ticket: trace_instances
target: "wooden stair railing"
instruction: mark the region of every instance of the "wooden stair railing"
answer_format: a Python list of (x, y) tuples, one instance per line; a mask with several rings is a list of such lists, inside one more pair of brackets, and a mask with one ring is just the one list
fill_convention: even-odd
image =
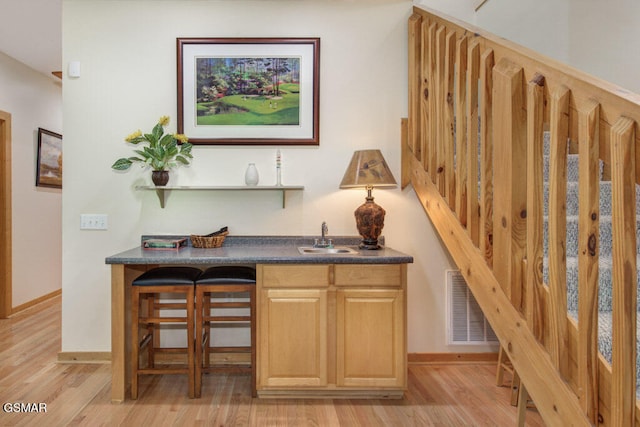
[[(636, 366), (637, 260), (635, 187), (640, 181), (639, 96), (461, 22), (416, 5), (409, 20), (409, 117), (402, 122), (402, 186), (411, 185), (501, 342), (542, 417), (550, 425), (592, 425), (621, 426), (640, 425), (640, 411), (636, 399)], [(598, 352), (599, 165), (601, 161), (612, 185), (613, 271), (613, 350), (611, 366)], [(578, 322), (567, 316), (566, 237), (567, 156), (570, 152), (579, 154)], [(548, 283), (543, 283), (543, 136), (546, 130), (550, 134), (548, 188)]]

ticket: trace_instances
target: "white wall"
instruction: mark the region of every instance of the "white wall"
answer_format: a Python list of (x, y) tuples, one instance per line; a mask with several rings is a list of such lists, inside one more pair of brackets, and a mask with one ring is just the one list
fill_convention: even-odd
[(475, 19), (475, 11), (474, 11), (476, 0), (416, 0), (412, 3), (436, 11), (440, 14), (447, 15), (456, 19), (469, 23), (474, 23)]
[(445, 14), (499, 36), (517, 43), (555, 59), (566, 63), (568, 58), (569, 42), (569, 27), (568, 22), (569, 0), (521, 0), (517, 2), (510, 0), (489, 0), (475, 12), (477, 0), (416, 0), (414, 4)]
[[(227, 225), (234, 235), (318, 235), (322, 221), (328, 222), (330, 235), (357, 234), (352, 211), (364, 201), (365, 192), (337, 189), (354, 149), (381, 148), (398, 181), (400, 177), (400, 119), (407, 116), (407, 19), (411, 13), (411, 2), (394, 0), (369, 2), (213, 1), (65, 1), (63, 5), (63, 69), (69, 61), (81, 61), (82, 77), (64, 80), (65, 150), (65, 189), (63, 197), (63, 351), (108, 351), (110, 347), (110, 270), (104, 263), (105, 257), (138, 245), (141, 233), (203, 233)], [(122, 138), (139, 128), (148, 132), (161, 115), (171, 115), (170, 130), (175, 130), (176, 108), (176, 37), (271, 37), (304, 36), (321, 38), (320, 146), (316, 147), (282, 147), (284, 184), (305, 185), (305, 192), (288, 194), (286, 210), (277, 194), (242, 192), (174, 192), (162, 210), (154, 192), (133, 191), (133, 185), (150, 182), (149, 172), (135, 168), (123, 174), (109, 169), (114, 159), (132, 153)], [(415, 263), (409, 266), (409, 352), (465, 351), (445, 345), (445, 271), (451, 265), (412, 190), (375, 191), (376, 201), (387, 210), (384, 233), (389, 246), (415, 256)], [(275, 147), (195, 147), (193, 164), (172, 174), (173, 184), (220, 185), (242, 185), (247, 162), (256, 162), (263, 183), (275, 183)], [(109, 231), (79, 231), (80, 213), (108, 213)]]
[(637, 24), (640, 19), (640, 3), (634, 0), (614, 0), (605, 2), (597, 0), (488, 0), (478, 11), (474, 13), (475, 0), (415, 0), (414, 4), (442, 12), (533, 50), (636, 93), (640, 93), (640, 80), (636, 75), (640, 65), (640, 28)]
[(564, 0), (569, 2), (570, 8), (569, 20), (570, 36), (569, 64), (596, 76), (616, 84), (633, 92), (640, 94), (640, 80), (637, 73), (640, 68), (640, 11), (640, 2), (633, 0), (612, 0), (605, 2), (593, 0)]
[[(331, 234), (356, 234), (352, 212), (364, 197), (357, 192), (338, 190), (338, 183), (354, 149), (373, 147), (382, 149), (397, 178), (400, 174), (399, 119), (406, 116), (406, 22), (413, 2), (396, 0), (342, 2), (240, 1), (88, 1), (66, 0), (63, 5), (63, 65), (74, 59), (82, 62), (82, 78), (64, 80), (65, 190), (63, 198), (63, 351), (109, 351), (109, 268), (103, 263), (106, 256), (137, 245), (142, 233), (202, 233), (228, 224), (233, 234), (318, 234), (321, 221), (328, 221)], [(175, 37), (252, 37), (316, 36), (321, 38), (321, 143), (319, 147), (282, 148), (284, 183), (306, 185), (305, 192), (289, 194), (286, 209), (281, 209), (279, 196), (266, 193), (173, 193), (165, 210), (160, 209), (154, 193), (133, 191), (134, 184), (149, 182), (148, 172), (135, 169), (123, 174), (110, 171), (112, 161), (131, 152), (122, 138), (138, 128), (148, 131), (162, 114), (171, 115), (174, 127), (176, 106)], [(631, 53), (640, 38), (639, 30), (627, 23), (637, 17), (637, 8), (621, 0), (607, 4), (606, 14), (595, 1), (520, 1), (490, 0), (476, 14), (473, 0), (424, 0), (414, 3), (437, 8), (450, 15), (633, 90), (640, 91), (634, 75), (639, 58)], [(384, 233), (390, 246), (413, 255), (416, 262), (409, 267), (409, 352), (471, 351), (484, 349), (446, 346), (444, 271), (452, 266), (412, 190), (376, 191), (376, 200), (388, 211)], [(242, 184), (247, 162), (256, 162), (263, 182), (275, 182), (275, 147), (197, 147), (193, 165), (173, 173), (173, 184)], [(109, 231), (79, 231), (80, 213), (108, 213)], [(593, 46), (625, 46), (594, 58)]]
[(568, 51), (574, 47), (569, 44), (569, 6), (567, 0), (523, 0), (516, 2), (508, 0), (489, 0), (478, 11), (475, 15), (474, 25), (562, 62), (568, 63)]
[(0, 53), (0, 109), (11, 114), (12, 128), (12, 307), (16, 307), (61, 288), (61, 190), (35, 186), (38, 127), (62, 134), (62, 91), (60, 82), (36, 72), (18, 61)]

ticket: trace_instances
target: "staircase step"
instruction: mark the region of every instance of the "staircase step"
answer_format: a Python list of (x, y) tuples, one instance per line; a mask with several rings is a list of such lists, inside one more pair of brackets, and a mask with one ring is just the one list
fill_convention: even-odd
[[(566, 212), (567, 216), (577, 216), (579, 211), (579, 186), (577, 182), (567, 182)], [(600, 216), (610, 216), (612, 212), (611, 205), (611, 182), (607, 181), (602, 181), (600, 184)], [(545, 182), (543, 192), (544, 215), (548, 215), (549, 188), (548, 183)], [(640, 212), (640, 186), (636, 186), (636, 212)]]
[[(579, 176), (579, 156), (576, 154), (569, 154), (567, 160), (567, 182), (578, 182)], [(549, 179), (550, 163), (548, 155), (545, 155), (543, 162), (543, 174), (544, 180), (546, 183)], [(604, 167), (604, 163), (601, 161), (599, 161), (599, 177), (602, 177)]]
[[(598, 316), (598, 348), (606, 360), (611, 364), (612, 352), (612, 274), (613, 269), (612, 250), (612, 225), (611, 221), (612, 207), (611, 201), (612, 187), (610, 181), (600, 181), (599, 251)], [(577, 155), (569, 155), (567, 161), (567, 191), (566, 206), (567, 224), (566, 249), (567, 303), (570, 315), (577, 320), (578, 300), (578, 237), (579, 187), (578, 183), (579, 175), (579, 159)], [(550, 134), (545, 131), (544, 140), (544, 151), (545, 155), (543, 171), (545, 183), (544, 190), (544, 224), (543, 241), (545, 257), (543, 261), (543, 276), (545, 283), (548, 283), (548, 212), (549, 188), (548, 183), (550, 166), (549, 162), (550, 142)], [(637, 338), (636, 383), (638, 385), (636, 394), (640, 399), (640, 339)], [(640, 213), (640, 186), (636, 186), (636, 214)], [(636, 221), (636, 241), (640, 242), (640, 215)], [(637, 333), (640, 338), (640, 314), (637, 321)], [(637, 308), (640, 308), (640, 292), (638, 292)], [(602, 178), (603, 164), (600, 160), (600, 176)], [(640, 289), (640, 273), (636, 286)], [(640, 267), (640, 256), (637, 256), (636, 262)]]
[[(569, 155), (567, 161), (567, 182), (578, 182), (579, 172), (579, 155)], [(543, 169), (543, 174), (544, 180), (546, 183), (549, 179), (550, 164), (549, 160), (549, 156), (544, 156)]]
[[(612, 207), (611, 201), (612, 187), (610, 181), (600, 181), (600, 194), (599, 243), (598, 324), (598, 348), (606, 360), (611, 364), (612, 354), (612, 273), (613, 269), (612, 252), (612, 225), (611, 221)], [(566, 205), (567, 225), (566, 248), (567, 303), (569, 313), (577, 322), (578, 298), (578, 234), (579, 226), (578, 222), (579, 204), (579, 155), (570, 153), (567, 158), (567, 190)], [(550, 132), (544, 132), (544, 154), (543, 175), (544, 179), (543, 200), (544, 205), (543, 244), (544, 255), (543, 264), (543, 281), (548, 284), (549, 271), (548, 252), (548, 215), (550, 163)], [(637, 279), (638, 294), (637, 306), (639, 310), (637, 322), (637, 356), (636, 369), (637, 397), (640, 398), (640, 272)], [(636, 185), (636, 210), (637, 216), (636, 237), (640, 252), (640, 186)], [(603, 164), (600, 160), (600, 177), (602, 177)], [(636, 263), (640, 267), (640, 255), (637, 255)]]
[[(613, 262), (611, 257), (601, 256), (599, 260), (598, 310), (602, 312), (612, 312), (612, 278)], [(578, 259), (574, 257), (566, 259), (567, 306), (569, 311), (576, 311), (578, 307)], [(543, 261), (543, 282), (549, 284), (549, 264), (546, 255)], [(640, 290), (640, 275), (638, 275), (637, 286)], [(640, 292), (638, 292), (637, 302), (639, 303), (638, 307), (640, 307)], [(640, 255), (638, 255), (636, 261), (640, 266)]]
[[(609, 364), (611, 364), (612, 358), (612, 312), (599, 312), (598, 317), (598, 348)], [(637, 353), (636, 360), (636, 394), (637, 398), (640, 398), (640, 315), (637, 318), (637, 340), (636, 349)], [(576, 321), (578, 316), (577, 311), (570, 310), (569, 313)]]
[[(611, 216), (600, 216), (599, 227), (599, 252), (601, 256), (610, 256), (612, 252), (612, 220)], [(576, 216), (568, 216), (566, 224), (566, 257), (578, 257), (578, 244), (579, 218)], [(543, 250), (545, 254), (548, 253), (548, 216), (543, 219)], [(637, 216), (636, 239), (640, 240), (640, 215)]]

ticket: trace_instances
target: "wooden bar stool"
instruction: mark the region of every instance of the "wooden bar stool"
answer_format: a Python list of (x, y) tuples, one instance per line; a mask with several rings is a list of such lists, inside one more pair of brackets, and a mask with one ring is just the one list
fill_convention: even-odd
[[(194, 360), (194, 291), (195, 281), (201, 273), (200, 269), (189, 267), (158, 267), (144, 273), (132, 282), (132, 331), (131, 335), (132, 343), (132, 379), (131, 396), (133, 400), (138, 398), (138, 383), (139, 375), (150, 374), (187, 374), (189, 385), (188, 393), (190, 398), (195, 397), (194, 375), (195, 371)], [(158, 348), (159, 343), (154, 343), (154, 334), (158, 334), (161, 324), (184, 324), (187, 332), (187, 348)], [(178, 367), (156, 366), (155, 361), (155, 353), (187, 353), (187, 365)], [(161, 316), (160, 310), (176, 310), (174, 309), (186, 310), (185, 316), (165, 317)], [(180, 298), (181, 302), (160, 302), (160, 294), (169, 294)], [(140, 353), (146, 346), (147, 352), (147, 368), (140, 368)], [(146, 328), (145, 334), (140, 340), (139, 335), (140, 326)], [(143, 309), (141, 313), (141, 302)]]
[(507, 372), (511, 374), (512, 400), (512, 405), (515, 406), (517, 405), (517, 398), (519, 382), (519, 378), (515, 372), (512, 364), (507, 354), (501, 345), (499, 349), (496, 377), (496, 385), (500, 387), (504, 386), (504, 373)]
[(502, 387), (504, 384), (504, 373), (507, 372), (511, 374), (511, 405), (517, 407), (517, 426), (524, 426), (527, 408), (535, 408), (535, 405), (529, 397), (529, 395), (517, 372), (514, 368), (508, 356), (501, 345), (500, 345), (496, 376), (496, 385)]
[[(218, 266), (207, 269), (196, 281), (196, 339), (195, 362), (195, 391), (196, 397), (200, 397), (202, 384), (202, 372), (251, 372), (251, 396), (256, 397), (256, 379), (255, 368), (256, 364), (255, 347), (256, 336), (255, 331), (256, 320), (255, 293), (256, 273), (254, 268), (239, 266)], [(250, 329), (250, 346), (217, 347), (212, 344), (211, 328), (228, 326), (230, 324), (242, 324)], [(250, 365), (228, 364), (212, 366), (210, 359), (212, 353), (250, 353)], [(248, 294), (248, 301), (234, 302), (226, 301), (230, 294)], [(240, 308), (248, 309), (248, 315), (225, 315), (224, 311)]]

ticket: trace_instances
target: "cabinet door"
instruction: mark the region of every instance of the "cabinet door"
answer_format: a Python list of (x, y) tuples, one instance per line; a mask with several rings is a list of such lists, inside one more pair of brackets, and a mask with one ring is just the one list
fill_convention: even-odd
[(337, 375), (336, 380), (338, 386), (351, 387), (406, 387), (406, 345), (404, 307), (404, 294), (403, 290), (353, 289), (337, 290)]
[(327, 386), (327, 291), (318, 289), (263, 289), (260, 305), (260, 320), (259, 382), (258, 387), (292, 387)]

